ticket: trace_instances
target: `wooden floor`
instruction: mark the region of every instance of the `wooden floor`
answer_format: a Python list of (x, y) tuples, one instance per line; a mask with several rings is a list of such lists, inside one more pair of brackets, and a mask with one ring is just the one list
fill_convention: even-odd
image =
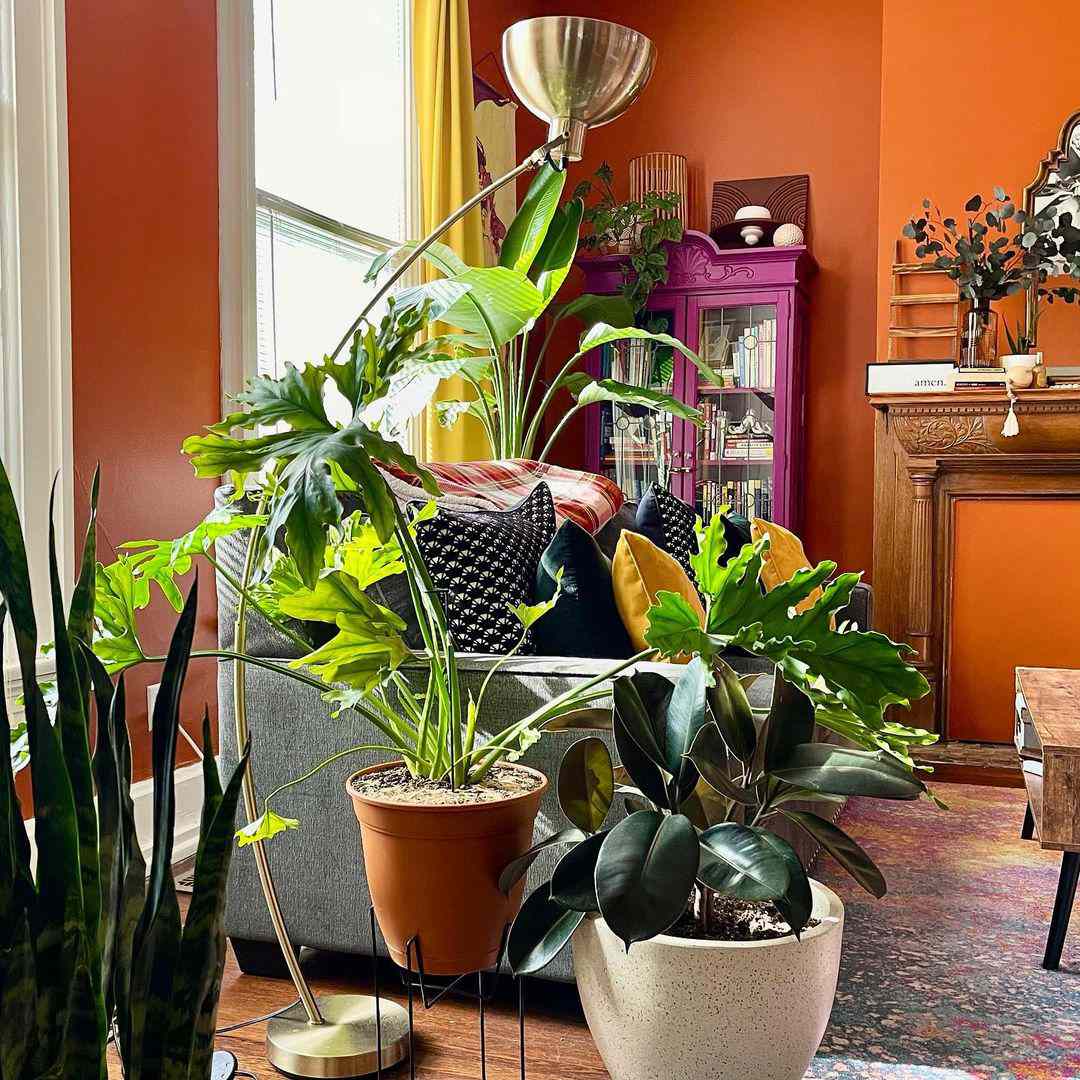
[[(572, 989), (529, 979), (526, 1042), (529, 1080), (603, 1080), (608, 1076), (592, 1042)], [(426, 1012), (416, 1005), (417, 1077), (426, 1080), (480, 1080), (478, 1015), (476, 1003), (448, 996)], [(290, 981), (242, 975), (229, 948), (218, 1016), (218, 1028), (276, 1011), (296, 1000)], [(494, 1003), (488, 1006), (486, 1019), (488, 1080), (518, 1080), (517, 998), (512, 995), (509, 978)], [(355, 958), (318, 954), (304, 965), (316, 994), (330, 992), (370, 992), (369, 962)], [(237, 1055), (241, 1069), (263, 1080), (283, 1076), (265, 1061), (265, 1024), (258, 1024), (218, 1038), (216, 1045)], [(389, 964), (381, 970), (382, 990), (395, 1000), (406, 1002)], [(395, 1080), (410, 1077), (405, 1063), (383, 1074)], [(110, 1078), (120, 1079), (119, 1066), (110, 1069)], [(186, 910), (187, 896), (181, 896), (181, 906)]]

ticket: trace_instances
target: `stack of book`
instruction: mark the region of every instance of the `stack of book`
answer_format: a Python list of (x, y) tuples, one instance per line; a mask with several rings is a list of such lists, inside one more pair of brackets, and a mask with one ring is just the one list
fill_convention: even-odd
[(773, 460), (773, 440), (767, 425), (760, 421), (750, 422), (745, 418), (736, 425), (717, 400), (706, 400), (700, 406), (704, 425), (700, 437), (700, 452), (702, 460), (713, 461), (723, 458), (743, 458), (757, 460)]
[(772, 478), (757, 478), (731, 481), (708, 481), (698, 485), (698, 497), (700, 514), (706, 520), (724, 506), (728, 506), (731, 511), (748, 518), (755, 517), (772, 518)]
[(958, 366), (955, 375), (954, 390), (971, 389), (1000, 388), (1005, 386), (1007, 380), (1004, 368), (998, 367), (970, 367)]
[[(727, 342), (725, 337), (718, 348), (716, 340), (706, 344), (706, 355), (722, 355), (719, 370), (727, 386), (771, 390), (775, 384), (776, 358), (776, 318), (763, 318), (741, 332), (735, 340)], [(722, 332), (728, 331), (730, 327), (723, 327)]]

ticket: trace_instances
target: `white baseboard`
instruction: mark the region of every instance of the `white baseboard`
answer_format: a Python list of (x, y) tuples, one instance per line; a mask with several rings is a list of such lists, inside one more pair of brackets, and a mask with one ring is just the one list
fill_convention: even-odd
[[(178, 768), (175, 773), (175, 801), (176, 805), (173, 858), (174, 864), (192, 856), (197, 850), (203, 798), (202, 762), (196, 762)], [(149, 778), (133, 784), (131, 788), (139, 844), (149, 869), (153, 843), (153, 779)], [(32, 818), (26, 822), (27, 833), (32, 849), (32, 858), (36, 867), (36, 848), (33, 843), (35, 822)]]

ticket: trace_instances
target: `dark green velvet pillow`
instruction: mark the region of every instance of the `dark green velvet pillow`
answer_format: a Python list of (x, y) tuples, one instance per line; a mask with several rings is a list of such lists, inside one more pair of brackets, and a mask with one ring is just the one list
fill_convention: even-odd
[(555, 607), (536, 622), (532, 629), (536, 653), (540, 655), (611, 659), (625, 659), (633, 654), (632, 645), (615, 604), (611, 576), (611, 565), (591, 535), (574, 521), (567, 519), (561, 525), (541, 558), (537, 572), (535, 594), (537, 601), (549, 600), (556, 592), (556, 576), (561, 566), (563, 571), (560, 597)]

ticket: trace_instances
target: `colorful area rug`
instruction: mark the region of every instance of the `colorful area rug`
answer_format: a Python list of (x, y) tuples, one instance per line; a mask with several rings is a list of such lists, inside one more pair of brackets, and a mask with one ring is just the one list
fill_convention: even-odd
[(1075, 914), (1058, 973), (1040, 968), (1061, 858), (1019, 838), (1025, 803), (1021, 790), (940, 784), (936, 790), (951, 808), (942, 813), (925, 802), (901, 804), (853, 800), (844, 811), (843, 826), (871, 852), (886, 877), (890, 891), (881, 902), (861, 891), (826, 857), (816, 875), (839, 892), (846, 904), (845, 943), (837, 997), (828, 1032), (808, 1077), (833, 1080), (967, 1080), (1044, 1080), (1080, 1077), (1080, 909)]

